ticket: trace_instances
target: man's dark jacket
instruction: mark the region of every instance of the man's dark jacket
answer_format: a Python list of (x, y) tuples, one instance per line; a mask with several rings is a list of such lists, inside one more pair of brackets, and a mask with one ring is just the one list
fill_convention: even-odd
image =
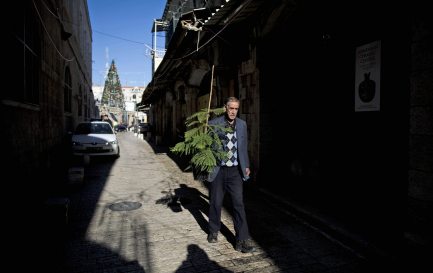
[[(244, 170), (250, 166), (248, 154), (248, 144), (247, 125), (245, 121), (237, 117), (235, 121), (236, 126), (235, 126), (237, 141), (237, 153), (238, 157), (237, 159), (242, 171), (242, 175), (244, 179), (248, 178)], [(215, 118), (209, 121), (209, 125), (219, 125), (223, 127), (226, 125), (226, 119), (224, 115)], [(211, 182), (215, 179), (220, 169), (220, 162), (218, 162), (216, 167), (209, 173), (207, 181)], [(226, 145), (225, 140), (222, 139), (223, 145)], [(218, 132), (218, 134), (226, 134), (220, 130), (222, 132)]]

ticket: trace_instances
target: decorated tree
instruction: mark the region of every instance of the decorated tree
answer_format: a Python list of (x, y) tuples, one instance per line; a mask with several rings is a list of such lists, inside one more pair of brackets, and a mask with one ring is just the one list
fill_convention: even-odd
[(114, 60), (112, 60), (105, 82), (101, 102), (102, 105), (110, 107), (115, 107), (120, 109), (124, 109), (124, 98), (116, 66)]

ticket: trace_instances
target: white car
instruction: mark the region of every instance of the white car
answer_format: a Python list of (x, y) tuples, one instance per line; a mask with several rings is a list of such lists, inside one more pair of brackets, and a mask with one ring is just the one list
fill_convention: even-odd
[(83, 122), (78, 124), (75, 131), (72, 136), (72, 151), (73, 155), (80, 156), (86, 155), (93, 156), (109, 156), (120, 157), (120, 149), (116, 133), (108, 122), (100, 121), (91, 121), (89, 122)]

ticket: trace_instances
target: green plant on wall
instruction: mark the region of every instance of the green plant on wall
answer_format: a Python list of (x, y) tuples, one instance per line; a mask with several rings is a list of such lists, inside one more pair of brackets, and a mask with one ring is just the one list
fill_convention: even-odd
[(207, 109), (203, 109), (188, 117), (185, 122), (187, 130), (184, 134), (184, 141), (178, 143), (169, 149), (174, 153), (180, 155), (191, 155), (190, 166), (188, 166), (201, 173), (210, 173), (219, 161), (227, 157), (227, 152), (223, 152), (222, 145), (220, 138), (218, 137), (218, 133), (225, 133), (232, 129), (217, 125), (209, 125), (208, 120), (210, 116), (218, 116), (224, 113), (224, 108)]

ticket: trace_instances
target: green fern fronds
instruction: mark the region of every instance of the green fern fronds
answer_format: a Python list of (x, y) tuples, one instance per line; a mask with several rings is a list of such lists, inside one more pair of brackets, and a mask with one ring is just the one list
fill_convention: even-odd
[(184, 138), (186, 142), (188, 142), (192, 140), (193, 138), (194, 137), (200, 134), (200, 128), (193, 128), (189, 130), (184, 133)]
[(218, 116), (224, 113), (225, 111), (223, 107), (220, 108), (212, 109), (202, 109), (199, 111), (186, 118), (185, 124), (188, 129), (184, 134), (184, 141), (177, 143), (174, 147), (170, 147), (170, 151), (179, 155), (192, 155), (190, 162), (190, 167), (192, 167), (200, 172), (211, 172), (217, 163), (227, 157), (227, 153), (222, 150), (222, 143), (216, 132), (219, 130), (226, 133), (231, 128), (224, 128), (223, 126), (215, 125), (209, 125), (207, 122), (211, 116)]
[(195, 166), (199, 171), (204, 172), (209, 172), (213, 170), (214, 166), (216, 166), (217, 162), (210, 148), (206, 148), (201, 150), (195, 154), (194, 155), (191, 160), (191, 164)]
[(186, 143), (184, 142), (180, 142), (175, 145), (175, 146), (170, 148), (170, 149), (173, 153), (180, 154), (180, 155), (185, 154), (186, 147)]

